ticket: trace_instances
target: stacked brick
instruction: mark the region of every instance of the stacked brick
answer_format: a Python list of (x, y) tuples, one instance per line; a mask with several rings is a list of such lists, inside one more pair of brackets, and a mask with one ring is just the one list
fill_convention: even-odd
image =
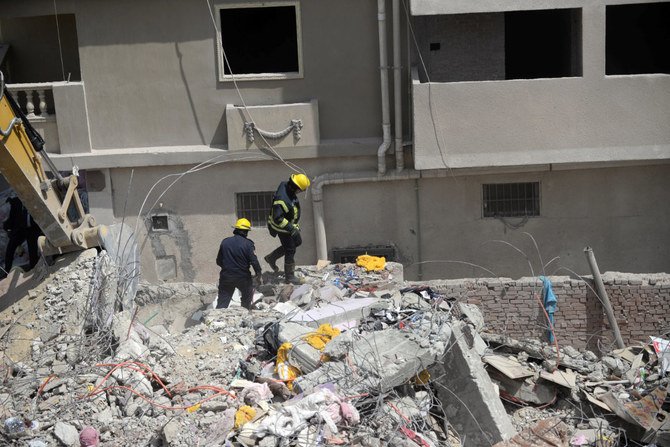
[[(484, 315), (487, 331), (504, 334), (517, 339), (532, 338), (546, 340), (549, 327), (543, 305), (543, 283), (537, 278), (521, 278), (517, 280), (507, 278), (446, 280), (431, 282), (431, 286), (437, 291), (459, 301), (478, 305)], [(649, 341), (649, 336), (670, 337), (670, 274), (632, 274), (607, 272), (602, 278), (620, 328), (624, 342), (628, 345)], [(595, 350), (615, 348), (611, 331), (601, 303), (596, 293), (591, 276), (576, 280), (566, 276), (551, 276), (552, 287), (558, 301), (558, 309), (554, 316), (554, 331), (559, 344)]]

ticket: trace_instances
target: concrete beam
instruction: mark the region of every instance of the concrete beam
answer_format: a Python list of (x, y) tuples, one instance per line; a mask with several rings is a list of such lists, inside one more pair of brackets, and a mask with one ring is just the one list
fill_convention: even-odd
[(435, 382), (438, 397), (442, 403), (445, 414), (449, 422), (464, 439), (463, 447), (475, 447), (492, 445), (514, 436), (515, 430), (492, 382), (476, 349), (478, 335), (472, 327), (459, 321), (452, 324), (452, 337), (442, 363), (432, 368), (431, 376), (440, 378)]

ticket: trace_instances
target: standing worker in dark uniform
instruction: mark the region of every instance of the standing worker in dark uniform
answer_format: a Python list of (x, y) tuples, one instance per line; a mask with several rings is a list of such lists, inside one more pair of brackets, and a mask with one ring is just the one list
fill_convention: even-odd
[(293, 174), (287, 182), (281, 182), (273, 198), (272, 212), (268, 218), (268, 229), (273, 238), (278, 235), (282, 245), (263, 258), (268, 263), (275, 273), (279, 271), (276, 261), (284, 255), (285, 279), (286, 283), (300, 284), (300, 280), (295, 275), (295, 265), (294, 256), (296, 252), (296, 248), (302, 244), (299, 225), (300, 213), (300, 206), (297, 193), (306, 191), (310, 184), (309, 178), (303, 174)]
[(8, 218), (2, 226), (8, 232), (9, 240), (6, 248), (5, 261), (5, 269), (8, 273), (12, 266), (16, 249), (25, 241), (27, 241), (29, 257), (29, 268), (32, 269), (37, 263), (39, 259), (38, 246), (38, 239), (41, 234), (41, 230), (37, 224), (32, 218), (23, 204), (18, 197), (10, 197), (7, 201), (10, 205), (10, 213)]
[(254, 286), (249, 268), (254, 268), (257, 281), (261, 282), (261, 267), (255, 254), (255, 246), (252, 240), (248, 239), (247, 235), (251, 228), (251, 222), (245, 218), (239, 218), (234, 226), (233, 236), (226, 238), (221, 242), (216, 261), (221, 270), (219, 279), (217, 308), (228, 308), (235, 288), (239, 289), (241, 293), (241, 305), (251, 311)]

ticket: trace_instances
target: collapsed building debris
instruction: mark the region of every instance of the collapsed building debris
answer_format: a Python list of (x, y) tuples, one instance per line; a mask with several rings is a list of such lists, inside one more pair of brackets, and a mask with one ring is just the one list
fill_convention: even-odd
[(329, 446), (588, 446), (611, 447), (623, 444), (669, 446), (669, 438), (665, 338), (597, 355), (593, 352), (528, 340), (519, 341), (486, 332), (486, 322), (478, 308), (421, 284), (405, 283), (400, 265), (389, 263), (374, 272), (349, 263), (299, 268), (304, 285), (284, 285), (270, 273), (255, 297), (256, 309), (250, 312), (236, 305), (228, 309), (211, 309), (218, 289), (212, 284), (140, 284), (133, 308), (121, 309), (113, 285), (94, 250), (60, 262), (58, 274), (35, 272), (46, 279), (0, 312), (1, 373), (0, 408), (2, 445), (38, 446), (197, 446)]

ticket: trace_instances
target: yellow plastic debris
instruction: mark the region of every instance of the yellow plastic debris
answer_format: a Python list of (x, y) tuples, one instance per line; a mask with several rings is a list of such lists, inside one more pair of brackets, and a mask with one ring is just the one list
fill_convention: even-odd
[(256, 415), (256, 410), (249, 406), (245, 405), (245, 406), (240, 407), (237, 411), (235, 415), (235, 428), (238, 428), (251, 421)]
[(413, 382), (416, 384), (421, 385), (425, 385), (429, 383), (430, 379), (430, 374), (427, 370), (423, 370), (413, 378)]
[(322, 324), (316, 331), (308, 334), (302, 338), (309, 344), (316, 349), (321, 350), (325, 348), (326, 344), (339, 335), (340, 335), (341, 331), (337, 328), (333, 328), (330, 324)]
[(275, 371), (282, 380), (287, 382), (286, 385), (291, 391), (292, 387), (292, 381), (301, 374), (299, 369), (289, 363), (288, 354), (293, 347), (291, 343), (285, 342), (279, 348), (277, 354)]
[(384, 257), (378, 257), (367, 255), (359, 255), (356, 260), (356, 265), (364, 268), (368, 271), (379, 271), (384, 269), (386, 261)]
[(200, 409), (201, 405), (202, 404), (196, 404), (187, 408), (186, 410), (188, 413), (192, 413)]

